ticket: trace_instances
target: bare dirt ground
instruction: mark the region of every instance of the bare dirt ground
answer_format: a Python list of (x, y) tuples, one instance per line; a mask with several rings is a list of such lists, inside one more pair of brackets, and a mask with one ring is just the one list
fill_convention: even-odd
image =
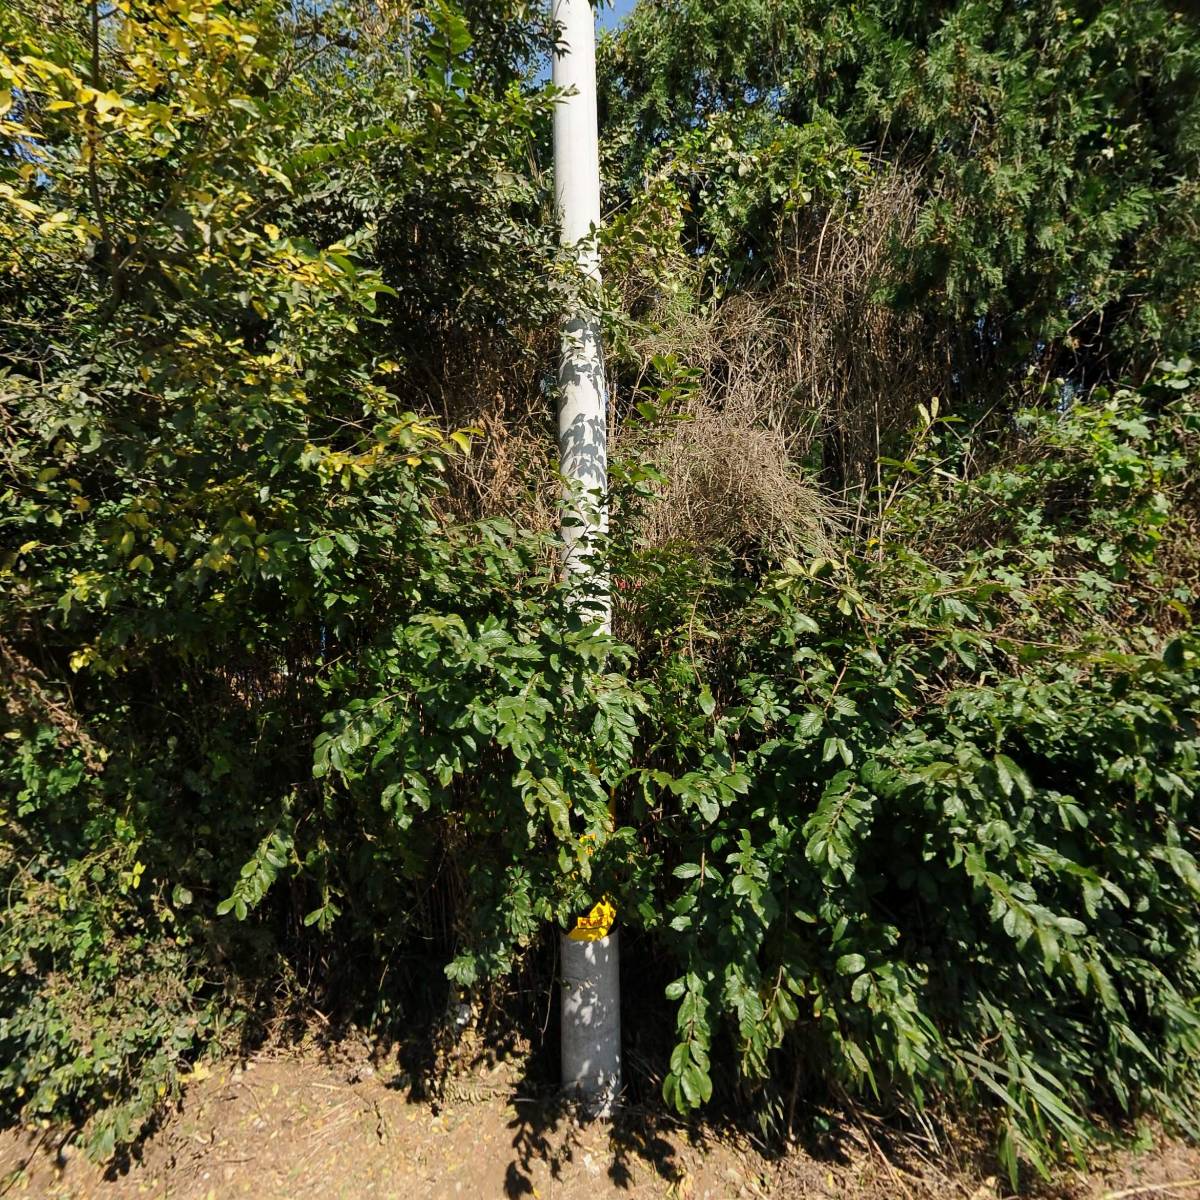
[[(551, 1200), (663, 1197), (681, 1200), (776, 1197), (797, 1200), (1000, 1200), (1010, 1192), (987, 1172), (987, 1155), (907, 1139), (899, 1146), (855, 1117), (844, 1120), (831, 1146), (768, 1158), (743, 1134), (675, 1123), (661, 1114), (627, 1110), (614, 1123), (580, 1123), (561, 1104), (523, 1095), (517, 1071), (503, 1064), (451, 1081), (441, 1104), (412, 1101), (405, 1077), (374, 1069), (367, 1056), (304, 1052), (264, 1052), (240, 1066), (232, 1063), (196, 1074), (178, 1111), (170, 1115), (124, 1169), (105, 1171), (82, 1158), (56, 1130), (0, 1132), (0, 1197), (195, 1200), (252, 1197), (258, 1200), (329, 1200), (481, 1198)], [(1116, 1154), (1033, 1189), (1040, 1200), (1200, 1200), (1200, 1149), (1153, 1137), (1147, 1149)]]

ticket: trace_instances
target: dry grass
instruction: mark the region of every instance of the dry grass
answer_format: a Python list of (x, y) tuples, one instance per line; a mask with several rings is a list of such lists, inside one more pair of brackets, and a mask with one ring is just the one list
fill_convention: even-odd
[(504, 516), (525, 528), (546, 532), (557, 526), (558, 475), (553, 396), (547, 387), (557, 352), (557, 332), (542, 328), (518, 337), (475, 331), (457, 333), (453, 341), (431, 347), (422, 360), (420, 376), (411, 380), (412, 390), (426, 394), (428, 410), (450, 429), (472, 428), (478, 431), (468, 456), (450, 463), (445, 507), (462, 520)]
[(668, 436), (646, 450), (668, 478), (657, 503), (647, 508), (639, 535), (646, 546), (658, 547), (681, 543), (697, 547), (722, 547), (737, 555), (759, 552), (775, 560), (802, 554), (829, 556), (833, 553), (831, 534), (837, 522), (837, 507), (794, 464), (787, 437), (780, 429), (738, 415), (700, 407), (689, 420), (676, 426)]
[(883, 297), (894, 257), (912, 239), (917, 212), (916, 179), (894, 169), (881, 170), (855, 207), (799, 218), (784, 236), (777, 302), (789, 326), (788, 378), (792, 395), (780, 405), (779, 419), (819, 440), (826, 485), (858, 493), (878, 481), (878, 460), (914, 421), (917, 405), (949, 391), (952, 369), (948, 341), (912, 314), (898, 313)]
[[(705, 306), (692, 301), (701, 267), (682, 252), (667, 268), (673, 287), (656, 291), (635, 266), (614, 283), (641, 331), (618, 355), (611, 443), (615, 451), (651, 460), (668, 476), (659, 501), (643, 513), (637, 538), (648, 548), (677, 544), (770, 558), (830, 554), (837, 533), (849, 520), (866, 521), (880, 456), (891, 453), (913, 421), (917, 406), (949, 389), (950, 347), (911, 316), (897, 314), (880, 293), (896, 249), (912, 237), (917, 208), (914, 179), (896, 170), (881, 168), (863, 195), (834, 208), (801, 212), (780, 231), (776, 274), (770, 284)], [(452, 345), (430, 349), (431, 372), (413, 383), (433, 399), (433, 411), (450, 426), (477, 426), (482, 432), (472, 457), (453, 469), (448, 505), (458, 516), (506, 516), (526, 527), (545, 531), (555, 526), (558, 495), (552, 395), (547, 386), (558, 343), (554, 329), (543, 329), (517, 340), (477, 332)], [(668, 354), (695, 373), (696, 385), (679, 404), (683, 420), (654, 435), (624, 420), (632, 366), (638, 389), (653, 377), (652, 359)]]
[[(918, 405), (947, 390), (950, 374), (949, 347), (908, 316), (897, 315), (880, 294), (895, 250), (912, 236), (917, 207), (914, 179), (892, 170), (882, 171), (856, 202), (796, 216), (780, 233), (777, 275), (768, 287), (732, 296), (702, 312), (677, 300), (689, 287), (649, 304), (648, 333), (633, 346), (645, 377), (655, 356), (673, 355), (699, 378), (682, 409), (689, 419), (661, 437), (634, 442), (632, 448), (659, 463), (669, 478), (660, 504), (647, 515), (643, 537), (652, 546), (679, 540), (698, 547), (723, 545), (737, 553), (756, 551), (777, 558), (788, 553), (826, 554), (835, 531), (853, 513), (864, 519), (870, 490), (879, 481), (879, 463), (913, 421)], [(646, 306), (646, 287), (638, 281), (629, 290), (631, 301)], [(680, 260), (679, 271), (697, 271)]]
[(11, 718), (36, 724), (43, 721), (56, 730), (61, 746), (77, 746), (89, 771), (98, 772), (102, 769), (104, 758), (101, 747), (96, 743), (78, 716), (68, 689), (58, 687), (34, 664), (4, 638), (0, 636), (0, 692), (4, 697), (4, 705)]

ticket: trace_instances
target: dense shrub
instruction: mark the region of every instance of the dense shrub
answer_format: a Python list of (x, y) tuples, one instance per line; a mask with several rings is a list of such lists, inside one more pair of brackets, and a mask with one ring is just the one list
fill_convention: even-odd
[[(753, 586), (698, 571), (689, 588), (648, 574), (638, 600), (674, 652), (652, 665), (656, 712), (671, 714), (646, 752), (661, 761), (666, 836), (652, 848), (676, 881), (650, 904), (685, 972), (668, 990), (679, 1002), (680, 1043), (665, 1090), (684, 1109), (709, 1094), (709, 1046), (719, 1023), (730, 1022), (745, 1072), (761, 1079), (782, 1065), (770, 1052), (787, 1045), (809, 1079), (831, 1072), (853, 1090), (923, 1099), (967, 1090), (1000, 1098), (1008, 1163), (1049, 1143), (1082, 1145), (1089, 1111), (1154, 1105), (1193, 1129), (1198, 1025), (1195, 908), (1200, 882), (1193, 829), (1200, 750), (1194, 592), (1163, 575), (1162, 550), (1177, 538), (1195, 550), (1196, 401), (1127, 392), (1058, 414), (1018, 413), (1023, 464), (960, 475), (970, 439), (929, 428), (902, 470), (916, 481), (884, 502), (875, 540), (842, 560), (806, 562)], [(715, 788), (712, 773), (734, 769), (740, 786)], [(645, 886), (641, 874), (627, 903), (645, 913)], [(1165, 382), (1195, 388), (1176, 371)]]
[[(799, 293), (820, 267), (824, 230), (876, 247), (843, 282), (839, 355), (874, 330), (951, 345), (966, 309), (891, 292), (871, 204), (899, 179), (858, 152), (832, 121), (774, 127), (762, 106), (688, 129), (651, 157), (657, 175), (614, 224), (605, 248), (631, 303), (608, 312), (623, 395), (613, 493), (617, 638), (597, 632), (557, 577), (554, 539), (513, 519), (466, 520), (459, 486), (478, 434), (436, 421), (481, 351), (510, 366), (537, 339), (564, 295), (544, 177), (527, 167), (544, 147), (551, 99), (528, 70), (538, 27), (526, 6), (435, 4), (359, 22), (334, 5), (135, 3), (79, 28), (44, 6), (2, 16), (5, 148), (0, 160), (1, 666), (6, 686), (0, 761), (0, 1111), (15, 1119), (91, 1119), (90, 1146), (103, 1155), (136, 1137), (189, 1064), (252, 1013), (255, 988), (286, 976), (345, 1012), (383, 1011), (405, 956), (434, 957), (457, 988), (503, 976), (552, 930), (608, 892), (656, 972), (668, 967), (680, 1036), (661, 1053), (666, 1099), (685, 1111), (734, 1086), (778, 1123), (788, 1096), (840, 1088), (908, 1107), (974, 1098), (998, 1114), (1009, 1169), (1084, 1142), (1096, 1116), (1155, 1110), (1191, 1128), (1200, 1053), (1197, 826), (1200, 691), (1193, 624), (1199, 568), (1197, 372), (1183, 357), (1097, 389), (1095, 363), (1125, 361), (1138, 310), (1076, 375), (1050, 378), (1035, 348), (993, 367), (980, 397), (953, 368), (954, 417), (916, 394), (883, 413), (866, 369), (850, 384), (879, 413), (872, 444), (890, 455), (828, 494), (804, 474), (838, 431), (803, 372), (771, 392), (774, 424), (756, 423), (745, 361), (725, 348), (699, 363), (661, 343), (686, 325), (734, 329), (723, 303), (750, 284)], [(722, 420), (765, 453), (796, 518), (736, 513), (720, 536), (652, 514), (675, 493), (650, 462), (659, 447), (679, 474), (720, 450)], [(987, 274), (988, 310), (1015, 319), (1069, 293), (1057, 241)], [(905, 217), (957, 161), (949, 141), (932, 174), (902, 181)], [(1088, 255), (1125, 254), (1121, 214)], [(1005, 291), (1028, 266), (1039, 281), (1029, 305)], [(690, 438), (673, 418), (703, 411), (704, 429)], [(794, 216), (815, 198), (810, 239)], [(545, 404), (533, 369), (524, 407)], [(957, 256), (942, 284), (979, 266)], [(729, 514), (736, 485), (709, 488)], [(1149, 33), (1182, 58), (1173, 30)]]
[[(774, 262), (775, 217), (783, 205), (810, 202), (800, 189), (771, 190), (790, 145), (831, 135), (918, 169), (922, 202), (915, 241), (899, 248), (891, 300), (901, 311), (953, 312), (960, 334), (957, 368), (978, 388), (978, 372), (1036, 354), (1051, 372), (1103, 373), (1146, 368), (1156, 355), (1190, 351), (1197, 336), (1197, 277), (1194, 270), (1200, 117), (1195, 14), (1174, 3), (1041, 0), (1018, 7), (995, 0), (950, 0), (926, 5), (877, 0), (851, 6), (825, 0), (644, 0), (601, 57), (614, 182), (636, 196), (650, 155), (684, 140), (733, 127), (746, 159), (737, 175), (697, 180), (686, 235), (700, 248), (736, 241), (734, 267), (759, 272)], [(727, 219), (731, 194), (746, 205), (732, 240)]]
[(69, 857), (47, 832), (46, 825), (68, 823), (88, 786), (88, 769), (80, 754), (65, 753), (51, 729), (43, 728), (24, 743), (0, 778), (16, 805), (4, 814), (6, 828), (19, 835), (0, 850), (0, 869), (6, 882), (7, 904), (0, 925), (0, 1048), (0, 1095), (29, 1119), (71, 1117), (85, 1124), (86, 1146), (103, 1157), (134, 1139), (167, 1099), (178, 1095), (178, 1068), (210, 1043), (221, 1041), (227, 1019), (236, 1024), (242, 1014), (236, 1010), (226, 1019), (204, 979), (205, 961), (186, 928), (190, 893), (179, 885), (170, 898), (146, 879), (138, 833), (130, 822), (98, 806), (82, 824), (79, 849)]
[[(389, 286), (368, 256), (396, 194), (462, 204), (482, 240), (518, 229), (492, 177), (546, 105), (498, 85), (457, 10), (437, 8), (417, 30), (411, 71), (389, 56), (366, 77), (354, 74), (373, 47), (339, 48), (345, 13), (280, 5), (196, 3), (124, 6), (81, 26), (46, 7), (4, 11), (1, 65), (6, 141), (0, 164), (0, 304), (3, 308), (0, 656), (5, 681), (1, 885), (7, 897), (0, 990), (0, 1104), (9, 1114), (78, 1116), (112, 1103), (91, 1144), (102, 1151), (136, 1136), (160, 1093), (215, 1032), (208, 1014), (236, 1000), (236, 981), (283, 969), (280, 951), (302, 952), (305, 928), (319, 935), (338, 913), (338, 885), (380, 878), (362, 852), (370, 835), (313, 776), (313, 741), (349, 677), (371, 679), (397, 642), (460, 677), (459, 647), (510, 606), (548, 594), (527, 627), (559, 623), (565, 607), (539, 583), (551, 559), (539, 540), (443, 525), (436, 511), (445, 464), (469, 448), (468, 433), (440, 430), (390, 389), (413, 366), (386, 332), (407, 310), (436, 327), (456, 288), (479, 301), (520, 278), (500, 255), (462, 254), (448, 281), (394, 273)], [(243, 920), (281, 871), (296, 883), (244, 938), (212, 923), (227, 908)], [(370, 913), (400, 916), (412, 899), (411, 862), (396, 895), (362, 894)], [(576, 622), (556, 671), (598, 660), (593, 637)], [(378, 211), (364, 214), (344, 180), (375, 172)], [(546, 800), (561, 828), (572, 787)], [(361, 97), (331, 113), (326, 96)], [(526, 24), (504, 18), (517, 48)], [(599, 696), (605, 685), (588, 675), (580, 687)], [(389, 824), (376, 803), (371, 824)]]

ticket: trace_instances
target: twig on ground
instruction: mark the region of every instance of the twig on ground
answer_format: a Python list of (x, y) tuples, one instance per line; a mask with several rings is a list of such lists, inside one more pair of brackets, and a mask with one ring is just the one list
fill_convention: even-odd
[(21, 1164), (15, 1168), (8, 1180), (0, 1191), (0, 1197), (6, 1195), (23, 1175), (25, 1171), (39, 1151), (50, 1131), (50, 1127), (48, 1125), (42, 1132), (29, 1154)]
[(1178, 1192), (1184, 1189), (1192, 1188), (1200, 1190), (1200, 1177), (1188, 1180), (1144, 1185), (1106, 1193), (1101, 1200), (1128, 1200), (1133, 1197), (1150, 1195), (1156, 1192)]

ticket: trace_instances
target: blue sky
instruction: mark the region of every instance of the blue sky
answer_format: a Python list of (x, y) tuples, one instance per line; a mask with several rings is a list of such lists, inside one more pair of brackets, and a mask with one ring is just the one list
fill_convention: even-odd
[(634, 6), (635, 0), (615, 0), (606, 4), (601, 10), (599, 24), (601, 28), (610, 28), (620, 23), (623, 17), (629, 13)]

